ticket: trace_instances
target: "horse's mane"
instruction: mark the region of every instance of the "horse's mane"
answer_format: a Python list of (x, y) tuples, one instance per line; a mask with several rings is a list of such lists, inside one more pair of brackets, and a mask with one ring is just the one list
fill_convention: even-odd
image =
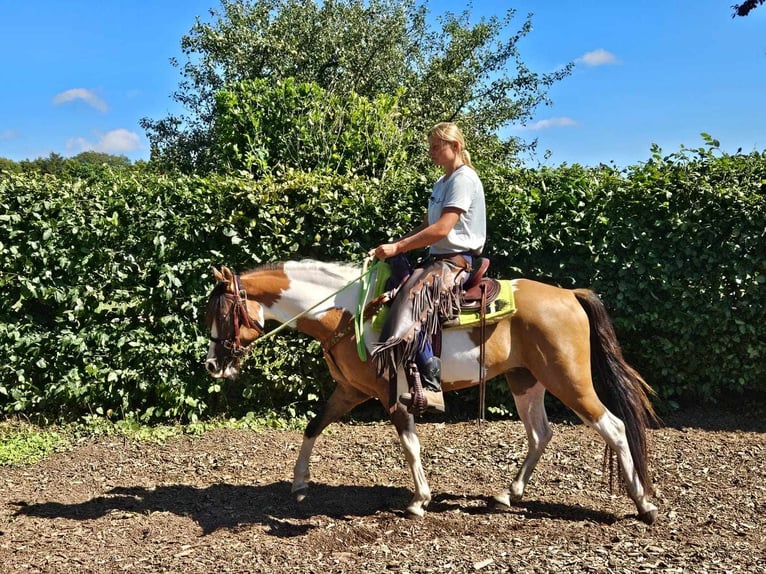
[(304, 259), (285, 262), (279, 262), (265, 263), (242, 274), (248, 275), (260, 272), (278, 270), (282, 270), (287, 263), (298, 266), (307, 270), (318, 270), (336, 276), (341, 279), (347, 279), (347, 274), (357, 271), (358, 265), (352, 262), (327, 262), (311, 259)]
[(246, 275), (260, 272), (265, 271), (269, 271), (282, 269), (284, 265), (284, 262), (272, 262), (263, 264), (255, 268), (246, 271), (241, 275)]

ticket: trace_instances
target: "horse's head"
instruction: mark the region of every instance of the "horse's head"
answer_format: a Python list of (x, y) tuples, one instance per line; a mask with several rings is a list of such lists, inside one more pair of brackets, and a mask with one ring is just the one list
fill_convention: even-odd
[(210, 331), (210, 343), (206, 363), (206, 369), (211, 376), (217, 378), (235, 378), (239, 371), (241, 357), (247, 352), (250, 345), (260, 336), (264, 334), (263, 321), (263, 309), (259, 303), (248, 299), (247, 294), (242, 287), (238, 276), (225, 266), (219, 270), (212, 268), (216, 284), (208, 299), (205, 315), (206, 326)]

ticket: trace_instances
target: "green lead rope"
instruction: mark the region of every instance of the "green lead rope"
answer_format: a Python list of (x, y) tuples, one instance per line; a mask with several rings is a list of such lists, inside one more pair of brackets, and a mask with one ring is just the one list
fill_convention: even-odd
[(368, 269), (368, 265), (370, 258), (365, 258), (363, 265), (363, 272), (361, 276), (353, 280), (329, 295), (311, 307), (305, 310), (253, 341), (253, 344), (257, 344), (271, 337), (289, 326), (341, 292), (355, 284), (357, 280), (361, 282), (360, 297), (357, 307), (357, 314), (354, 320), (358, 353), (364, 362), (366, 359), (366, 350), (363, 339), (363, 313), (370, 288), (370, 274), (378, 269), (380, 261)]
[(364, 337), (364, 309), (370, 294), (370, 290), (372, 286), (370, 279), (371, 273), (379, 267), (380, 262), (376, 262), (368, 271), (369, 262), (373, 259), (367, 256), (364, 260), (362, 274), (360, 280), (360, 293), (357, 305), (357, 311), (354, 320), (355, 333), (358, 356), (364, 363), (367, 359), (367, 352)]

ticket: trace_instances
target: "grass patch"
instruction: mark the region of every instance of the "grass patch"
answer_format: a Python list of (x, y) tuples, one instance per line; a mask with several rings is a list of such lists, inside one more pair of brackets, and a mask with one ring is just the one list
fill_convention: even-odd
[(27, 423), (11, 422), (1, 422), (0, 427), (0, 466), (12, 465), (16, 466), (34, 463), (39, 461), (55, 452), (64, 450), (71, 445), (71, 435), (54, 430), (43, 429)]
[(142, 424), (131, 418), (112, 421), (104, 417), (94, 415), (84, 417), (80, 423), (70, 423), (59, 425), (41, 426), (18, 420), (0, 421), (0, 466), (19, 466), (36, 463), (55, 453), (69, 449), (81, 441), (100, 436), (117, 436), (136, 441), (156, 443), (163, 443), (174, 437), (185, 435), (197, 436), (211, 430), (223, 428), (251, 430), (257, 432), (276, 429), (295, 430), (303, 430), (308, 422), (308, 416), (287, 416), (274, 413), (265, 413), (259, 414), (250, 413), (241, 419), (223, 418), (196, 422), (185, 425), (178, 424), (150, 425)]

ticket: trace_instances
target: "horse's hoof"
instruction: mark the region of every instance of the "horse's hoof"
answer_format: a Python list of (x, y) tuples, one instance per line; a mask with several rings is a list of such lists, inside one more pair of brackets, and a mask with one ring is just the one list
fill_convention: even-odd
[(648, 525), (654, 524), (657, 519), (658, 515), (658, 510), (655, 508), (648, 511), (638, 514), (638, 519)]
[(495, 507), (510, 508), (512, 504), (518, 502), (522, 500), (522, 494), (517, 495), (512, 492), (507, 491), (502, 493), (495, 495), (491, 498), (492, 503)]
[(509, 509), (511, 506), (511, 498), (509, 493), (502, 493), (492, 496), (491, 501), (490, 501), (493, 508), (504, 509)]
[(418, 504), (412, 504), (405, 509), (405, 517), (414, 520), (418, 520), (424, 518), (425, 514), (425, 506)]
[(308, 487), (302, 487), (293, 491), (292, 494), (296, 502), (302, 502), (306, 497), (308, 493)]

